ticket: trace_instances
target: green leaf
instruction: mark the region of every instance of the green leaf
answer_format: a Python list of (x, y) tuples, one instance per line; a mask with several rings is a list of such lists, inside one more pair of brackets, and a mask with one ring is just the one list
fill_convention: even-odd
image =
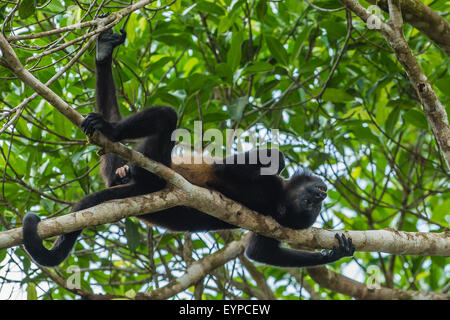
[(140, 237), (138, 225), (128, 218), (125, 222), (125, 235), (127, 240), (127, 244), (131, 251), (135, 251), (139, 245), (140, 241)]
[(240, 121), (242, 117), (243, 111), (245, 107), (248, 103), (248, 98), (249, 97), (245, 96), (244, 97), (240, 97), (234, 100), (229, 107), (230, 115), (231, 118), (236, 121)]
[(265, 72), (272, 71), (274, 68), (274, 66), (264, 61), (260, 61), (252, 64), (246, 68), (245, 67), (244, 73), (247, 74), (251, 74), (261, 72)]
[(27, 294), (27, 299), (30, 300), (37, 300), (37, 296), (36, 285), (33, 283), (28, 283), (27, 290), (26, 288)]
[(197, 9), (201, 11), (211, 13), (216, 15), (221, 16), (225, 15), (225, 10), (220, 6), (212, 2), (204, 1), (200, 2), (199, 2), (197, 6)]
[(130, 16), (130, 18), (126, 26), (127, 38), (127, 39), (130, 44), (134, 43), (135, 38), (136, 22), (137, 15), (134, 13), (133, 12)]
[(296, 38), (290, 59), (291, 63), (293, 63), (296, 58), (297, 58), (301, 51), (305, 42), (305, 39), (310, 29), (310, 26), (309, 28), (305, 27), (300, 34), (297, 35)]
[(187, 92), (192, 93), (198, 90), (200, 90), (205, 89), (205, 85), (206, 85), (208, 80), (210, 80), (208, 76), (202, 74), (196, 73), (195, 73), (186, 78), (185, 89)]
[(428, 123), (424, 113), (414, 109), (412, 109), (408, 111), (403, 115), (403, 119), (407, 122), (408, 122), (419, 128), (426, 129), (428, 129)]
[(65, 10), (64, 4), (60, 1), (51, 1), (49, 5), (44, 8), (47, 9), (52, 12), (60, 12)]
[(226, 17), (222, 17), (219, 23), (218, 28), (218, 34), (226, 32), (233, 24), (234, 23), (234, 19), (233, 18), (229, 16), (224, 16)]
[(305, 129), (305, 127), (306, 117), (303, 109), (299, 109), (293, 116), (291, 116), (290, 122), (293, 130), (294, 130), (300, 135), (304, 133)]
[(184, 48), (192, 46), (192, 43), (190, 37), (185, 34), (176, 35), (162, 34), (160, 35), (154, 36), (154, 40), (155, 39), (166, 44), (170, 46), (175, 46), (177, 45)]
[(278, 85), (280, 81), (278, 80), (272, 80), (265, 83), (260, 87), (256, 90), (255, 96), (258, 97), (268, 93), (271, 93), (271, 90)]
[(20, 18), (24, 19), (34, 14), (36, 7), (36, 1), (34, 0), (23, 0), (20, 2), (19, 9), (19, 14)]
[(447, 199), (439, 205), (432, 209), (432, 219), (442, 223), (445, 223), (445, 217), (449, 215), (450, 213), (450, 199)]
[(395, 107), (392, 112), (391, 111), (385, 123), (386, 133), (390, 135), (392, 134), (394, 128), (396, 123), (397, 123), (400, 112), (400, 108), (399, 107)]
[(7, 250), (0, 250), (0, 263), (5, 259), (7, 252)]
[(239, 65), (241, 58), (241, 47), (243, 40), (243, 36), (241, 31), (234, 31), (233, 34), (230, 47), (227, 54), (227, 63), (232, 71), (233, 72), (236, 70)]
[(233, 74), (231, 70), (229, 65), (225, 63), (215, 64), (215, 69), (218, 76), (222, 78), (222, 80), (226, 81), (227, 83), (232, 84), (233, 76)]
[(336, 21), (336, 19), (330, 19), (325, 21), (321, 22), (321, 26), (325, 29), (330, 40), (335, 41), (340, 38), (345, 36), (347, 31), (346, 32), (346, 28), (345, 24), (339, 21)]
[(376, 111), (376, 120), (378, 125), (381, 126), (385, 124), (390, 114), (390, 109), (384, 106), (385, 105), (381, 105), (377, 107), (375, 113)]
[(55, 110), (53, 112), (53, 119), (56, 130), (58, 133), (64, 136), (70, 136), (69, 131), (70, 133), (71, 124), (61, 113)]
[(263, 21), (267, 11), (267, 0), (260, 0), (257, 5), (256, 7), (256, 11), (258, 19), (258, 20)]
[(359, 114), (365, 109), (364, 106), (359, 106), (351, 108), (342, 116), (343, 119), (352, 118), (350, 117), (355, 117)]
[(277, 61), (283, 65), (287, 66), (288, 64), (288, 57), (287, 53), (285, 49), (279, 40), (272, 36), (267, 35), (265, 38), (267, 44), (270, 51), (272, 55)]
[[(345, 89), (327, 88), (322, 97), (323, 101), (342, 102), (346, 102), (353, 101), (354, 97), (351, 95), (345, 92)], [(317, 90), (320, 91), (321, 89)]]
[(353, 131), (356, 137), (358, 137), (359, 140), (365, 141), (369, 143), (372, 143), (379, 144), (379, 138), (367, 127), (352, 127), (352, 131)]

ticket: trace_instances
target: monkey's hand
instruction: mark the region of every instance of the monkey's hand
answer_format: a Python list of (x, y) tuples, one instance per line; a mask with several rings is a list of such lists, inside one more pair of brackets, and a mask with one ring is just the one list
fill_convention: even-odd
[(119, 185), (126, 184), (131, 181), (131, 174), (130, 167), (127, 165), (125, 165), (121, 167), (116, 169), (114, 178), (113, 185)]
[(110, 123), (103, 119), (101, 115), (97, 113), (89, 113), (86, 117), (81, 123), (81, 127), (83, 131), (88, 137), (92, 136), (95, 130), (99, 131), (107, 137), (110, 141), (116, 142), (117, 140), (114, 133), (115, 132), (113, 123)]
[(331, 250), (323, 250), (321, 253), (324, 257), (327, 263), (333, 262), (338, 260), (342, 258), (342, 257), (353, 256), (355, 249), (351, 238), (346, 238), (343, 233), (342, 235), (336, 234), (335, 236), (339, 243), (338, 247), (334, 246)]

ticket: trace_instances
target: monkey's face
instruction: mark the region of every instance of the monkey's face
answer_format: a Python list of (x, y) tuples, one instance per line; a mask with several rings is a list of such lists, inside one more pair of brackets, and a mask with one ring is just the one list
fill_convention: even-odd
[(322, 201), (327, 197), (327, 188), (323, 181), (319, 178), (311, 175), (294, 177), (286, 189), (285, 199), (284, 203), (286, 210), (282, 218), (279, 222), (284, 225), (294, 229), (304, 229), (309, 227), (314, 223), (318, 216), (322, 207)]

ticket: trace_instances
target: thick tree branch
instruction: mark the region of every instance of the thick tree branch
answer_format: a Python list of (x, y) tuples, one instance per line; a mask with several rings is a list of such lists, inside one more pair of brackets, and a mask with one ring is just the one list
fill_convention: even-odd
[[(402, 14), (404, 21), (411, 25), (419, 30), (439, 46), (450, 56), (450, 22), (429, 7), (424, 4), (419, 0), (404, 0), (401, 2), (402, 10)], [(387, 0), (366, 0), (370, 3), (378, 5), (382, 9), (387, 12), (389, 11)]]
[(308, 273), (314, 281), (316, 281), (320, 286), (358, 299), (377, 300), (396, 300), (400, 299), (405, 300), (450, 300), (450, 295), (442, 293), (432, 292), (399, 290), (381, 287), (379, 288), (370, 288), (366, 285), (339, 274), (330, 270), (324, 266), (319, 266), (317, 267), (307, 268)]
[[(194, 197), (187, 192), (176, 188), (170, 188), (157, 192), (141, 196), (109, 201), (93, 207), (59, 217), (42, 221), (38, 226), (38, 233), (41, 238), (46, 238), (70, 232), (92, 226), (115, 222), (130, 216), (137, 216), (148, 213), (155, 212), (178, 205), (190, 206), (237, 226), (283, 241), (306, 246), (310, 248), (331, 248), (336, 245), (335, 233), (343, 233), (352, 239), (357, 251), (380, 252), (402, 255), (408, 254), (450, 256), (450, 232), (436, 233), (406, 232), (391, 230), (347, 231), (333, 231), (315, 228), (303, 230), (294, 230), (281, 226), (272, 218), (263, 216), (233, 201), (214, 191), (193, 186), (195, 188)], [(18, 245), (22, 243), (22, 228), (17, 228), (0, 233), (0, 249)]]
[[(379, 31), (386, 39), (388, 43), (393, 49), (397, 59), (404, 68), (419, 98), (432, 129), (438, 145), (442, 152), (448, 168), (450, 169), (450, 128), (446, 111), (436, 94), (413, 53), (409, 47), (404, 37), (402, 29), (402, 18), (400, 9), (397, 4), (399, 1), (388, 0), (390, 16), (391, 19), (386, 23), (381, 22)], [(359, 4), (358, 0), (340, 0), (344, 5), (366, 22), (371, 14), (363, 7)]]

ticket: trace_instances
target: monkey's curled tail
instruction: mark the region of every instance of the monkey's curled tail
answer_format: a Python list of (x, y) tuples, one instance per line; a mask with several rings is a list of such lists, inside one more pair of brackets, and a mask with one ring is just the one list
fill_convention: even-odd
[(44, 247), (43, 243), (37, 232), (37, 226), (41, 219), (36, 214), (28, 213), (23, 220), (23, 242), (26, 250), (31, 256), (35, 262), (41, 265), (51, 267), (57, 266), (67, 258), (82, 230), (76, 231), (59, 236), (50, 250)]

